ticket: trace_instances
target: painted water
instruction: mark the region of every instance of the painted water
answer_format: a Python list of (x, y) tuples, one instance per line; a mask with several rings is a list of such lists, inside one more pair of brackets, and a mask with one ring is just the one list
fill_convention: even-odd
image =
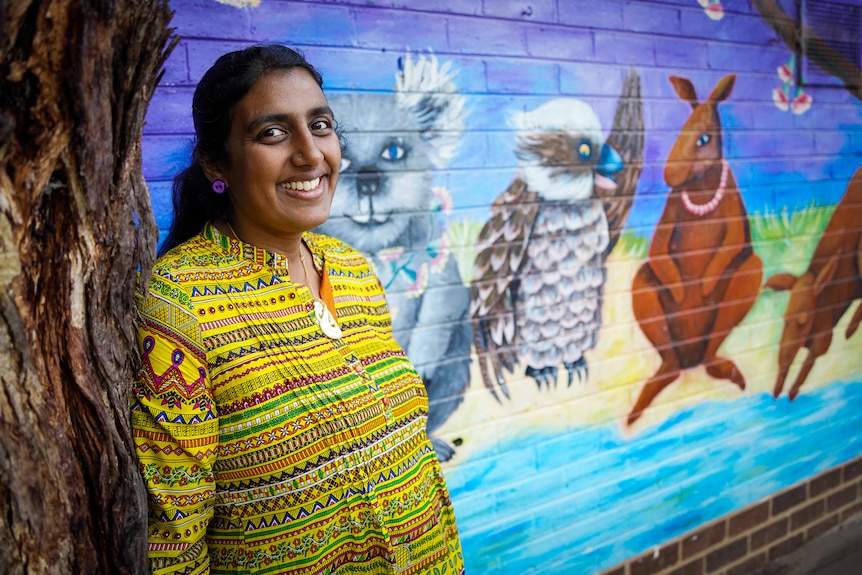
[(536, 433), (473, 455), (469, 464), (445, 470), (459, 521), (468, 573), (473, 575), (500, 574), (586, 575), (606, 569), (730, 512), (745, 507), (820, 472), (854, 458), (862, 453), (862, 383), (836, 383), (806, 392), (793, 401), (761, 393), (731, 401), (709, 401), (680, 411), (663, 422), (632, 437), (623, 437), (615, 424), (549, 431), (536, 428)]

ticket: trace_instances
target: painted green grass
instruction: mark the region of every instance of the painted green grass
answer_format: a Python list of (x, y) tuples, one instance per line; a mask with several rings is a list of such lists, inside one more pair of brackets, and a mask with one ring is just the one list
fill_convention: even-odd
[[(821, 206), (812, 201), (808, 207), (792, 211), (788, 209), (758, 211), (749, 215), (753, 246), (763, 263), (765, 277), (780, 272), (803, 273), (807, 268), (818, 241), (834, 210), (834, 206)], [(448, 243), (457, 262), (462, 281), (469, 286), (476, 254), (476, 241), (485, 222), (461, 218), (451, 222), (445, 232)], [(624, 231), (614, 249), (614, 257), (623, 260), (643, 260), (647, 258), (651, 238), (629, 231)]]
[(647, 259), (651, 238), (628, 231), (624, 231), (621, 235), (613, 251), (616, 256), (626, 260), (633, 259), (640, 260)]
[(762, 213), (754, 212), (749, 218), (754, 248), (763, 261), (765, 277), (778, 272), (789, 272), (797, 275), (805, 272), (822, 233), (832, 214), (835, 206), (820, 206), (813, 202), (802, 210), (790, 211), (786, 207), (778, 211), (766, 210)]
[(476, 244), (478, 237), (485, 222), (461, 218), (451, 220), (445, 232), (445, 236), (448, 244), (457, 263), (458, 268), (463, 284), (469, 286), (472, 279), (473, 265), (476, 258)]

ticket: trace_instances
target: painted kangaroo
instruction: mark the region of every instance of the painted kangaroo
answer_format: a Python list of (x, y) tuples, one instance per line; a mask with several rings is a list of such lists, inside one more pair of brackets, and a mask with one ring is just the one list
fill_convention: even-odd
[[(808, 349), (807, 356), (788, 395), (791, 400), (797, 396), (816, 359), (826, 353), (831, 344), (833, 329), (855, 299), (862, 297), (862, 207), (862, 167), (852, 178), (844, 195), (836, 207), (818, 243), (807, 271), (798, 277), (785, 273), (773, 275), (766, 282), (766, 287), (778, 290), (789, 290), (790, 294), (784, 316), (785, 322), (779, 348), (777, 377), (773, 393), (777, 399), (782, 390), (790, 367), (801, 346)], [(849, 339), (856, 331), (862, 319), (862, 305), (856, 309), (844, 336)]]
[(736, 75), (728, 75), (719, 81), (706, 101), (699, 103), (693, 85), (685, 78), (669, 77), (677, 94), (691, 105), (692, 111), (669, 155), (664, 171), (665, 181), (671, 188), (663, 213), (652, 238), (648, 259), (638, 270), (632, 285), (634, 313), (643, 332), (659, 353), (662, 361), (658, 370), (646, 383), (628, 417), (628, 425), (634, 423), (660, 392), (677, 378), (683, 369), (704, 365), (708, 374), (715, 378), (727, 379), (744, 390), (746, 381), (732, 360), (717, 356), (717, 351), (732, 329), (740, 323), (752, 306), (759, 292), (763, 265), (750, 246), (750, 231), (747, 213), (732, 172), (722, 154), (722, 131), (717, 106), (731, 94)]

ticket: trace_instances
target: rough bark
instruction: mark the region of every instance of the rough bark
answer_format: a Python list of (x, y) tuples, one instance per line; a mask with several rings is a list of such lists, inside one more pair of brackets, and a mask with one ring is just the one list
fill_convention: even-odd
[(146, 109), (166, 55), (171, 13), (165, 0), (0, 0), (0, 165), (0, 542), (0, 573), (142, 573), (145, 569), (145, 498), (131, 442), (128, 408), (129, 385), (136, 360), (133, 323), (136, 270), (148, 270), (153, 260), (157, 232), (141, 167), (140, 140)]
[(777, 0), (752, 0), (752, 3), (766, 23), (771, 27), (790, 50), (799, 56), (803, 55), (818, 65), (823, 70), (844, 83), (846, 89), (853, 97), (862, 102), (862, 71), (857, 65), (829, 46), (826, 42), (811, 31), (806, 29), (804, 34), (799, 30), (795, 21), (787, 15)]

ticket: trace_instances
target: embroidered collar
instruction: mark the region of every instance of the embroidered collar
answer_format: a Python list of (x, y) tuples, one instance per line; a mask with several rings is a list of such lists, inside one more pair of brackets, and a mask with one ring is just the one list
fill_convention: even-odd
[[(279, 276), (285, 276), (290, 277), (287, 256), (253, 245), (221, 233), (211, 222), (207, 222), (201, 232), (203, 236), (221, 247), (225, 254), (232, 254), (251, 261), (257, 264), (269, 267)], [(311, 234), (303, 233), (302, 240), (312, 253), (312, 264), (319, 274), (323, 272), (325, 258), (323, 250), (316, 244)]]

